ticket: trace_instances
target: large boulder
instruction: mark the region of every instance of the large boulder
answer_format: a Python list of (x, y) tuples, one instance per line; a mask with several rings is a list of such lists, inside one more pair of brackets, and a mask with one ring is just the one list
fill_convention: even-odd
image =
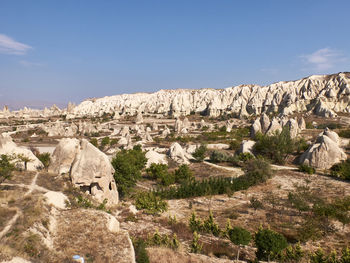
[(113, 176), (114, 170), (107, 156), (97, 148), (87, 141), (84, 138), (80, 143), (80, 148), (72, 165), (70, 174), (73, 184), (74, 184), (93, 196), (97, 201), (102, 202), (106, 199), (108, 204), (112, 205), (118, 203), (118, 194), (116, 185)]
[(249, 153), (253, 155), (253, 148), (256, 142), (251, 140), (243, 140), (240, 146), (240, 148), (239, 152), (242, 153)]
[[(16, 144), (8, 134), (2, 133), (4, 134), (0, 134), (0, 155), (5, 154), (3, 155), (17, 156), (21, 156), (26, 158), (30, 160), (27, 164), (27, 170), (30, 171), (35, 171), (39, 169), (43, 168), (43, 165), (38, 158), (34, 155), (32, 151), (26, 148), (17, 146)], [(20, 159), (16, 159), (16, 166), (21, 169), (25, 168), (24, 162), (17, 162)]]
[(73, 162), (79, 150), (79, 147), (80, 143), (78, 139), (72, 138), (63, 138), (56, 147), (52, 155), (52, 156), (49, 168), (49, 172), (60, 174), (69, 173), (70, 170)]
[(102, 202), (107, 199), (107, 205), (113, 205), (118, 203), (118, 194), (115, 182), (113, 176), (114, 170), (107, 156), (97, 148), (84, 139), (80, 141), (76, 139), (64, 139), (60, 141), (53, 154), (51, 163), (48, 170), (55, 173), (70, 173), (73, 184), (94, 197), (98, 202)]
[(268, 116), (264, 113), (263, 113), (260, 118), (261, 130), (264, 133), (266, 133), (269, 128), (270, 124), (270, 120)]
[(192, 158), (190, 154), (189, 154), (183, 149), (179, 143), (175, 142), (176, 143), (173, 143), (169, 149), (168, 154), (171, 159), (178, 163), (183, 164), (189, 164), (189, 159), (191, 159)]
[(251, 127), (250, 134), (250, 135), (253, 139), (259, 131), (260, 133), (262, 130), (260, 119), (256, 119), (252, 125)]
[(165, 154), (161, 154), (155, 151), (151, 150), (145, 154), (145, 156), (147, 159), (146, 167), (149, 168), (152, 163), (161, 164), (166, 164), (167, 166), (168, 162)]
[(309, 165), (310, 166), (321, 169), (329, 169), (335, 164), (343, 160), (347, 160), (347, 156), (344, 152), (339, 146), (338, 136), (335, 132), (331, 132), (327, 127), (324, 132), (320, 134), (315, 143), (311, 146), (309, 148), (306, 152), (304, 152), (300, 158), (300, 163)]

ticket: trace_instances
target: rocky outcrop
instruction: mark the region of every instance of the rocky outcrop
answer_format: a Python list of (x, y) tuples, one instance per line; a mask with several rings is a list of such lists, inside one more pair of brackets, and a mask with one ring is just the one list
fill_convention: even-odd
[[(298, 120), (296, 119), (289, 119), (286, 117), (274, 117), (271, 122), (266, 114), (262, 114), (262, 116), (254, 121), (250, 129), (250, 134), (253, 139), (256, 135), (258, 133), (266, 134), (271, 136), (277, 132), (281, 132), (284, 128), (288, 129), (292, 138), (296, 138), (302, 130), (304, 130), (306, 126), (305, 124), (305, 120), (302, 118)], [(299, 125), (300, 122), (300, 127)]]
[(172, 144), (169, 149), (168, 154), (171, 159), (180, 164), (189, 164), (189, 159), (191, 159), (192, 158), (190, 154), (189, 154), (183, 149), (179, 143), (176, 142)]
[(239, 152), (242, 153), (248, 153), (253, 154), (253, 148), (256, 142), (251, 140), (243, 140), (240, 146), (240, 148)]
[(17, 146), (16, 144), (8, 134), (0, 134), (0, 155), (3, 155), (1, 154), (12, 156), (16, 158), (16, 166), (21, 169), (25, 169), (25, 165), (24, 162), (20, 161), (21, 160), (20, 156), (25, 158), (29, 160), (27, 163), (26, 167), (28, 171), (35, 171), (39, 169), (43, 168), (43, 165), (39, 160), (33, 153), (33, 152), (26, 148)]
[(135, 112), (170, 114), (175, 117), (183, 115), (187, 115), (192, 112), (205, 113), (214, 117), (224, 113), (233, 113), (242, 117), (254, 114), (258, 115), (263, 113), (278, 112), (288, 115), (293, 113), (311, 110), (322, 116), (333, 116), (337, 112), (350, 112), (349, 100), (350, 84), (350, 73), (338, 73), (340, 74), (312, 76), (295, 81), (279, 82), (267, 86), (249, 85), (244, 85), (218, 90), (211, 89), (191, 90), (161, 90), (155, 93), (143, 93), (119, 95), (84, 101), (73, 109), (75, 116), (93, 115), (97, 115), (101, 112), (109, 112), (122, 111), (126, 114), (135, 114)]
[(54, 151), (52, 158), (52, 161), (49, 167), (49, 171), (61, 174), (62, 173), (69, 173), (73, 184), (94, 197), (98, 202), (102, 202), (107, 198), (107, 204), (112, 205), (118, 203), (118, 194), (115, 182), (113, 176), (114, 170), (107, 156), (102, 152), (86, 140), (84, 139), (80, 141), (76, 139), (62, 139)]
[(73, 162), (75, 158), (78, 153), (80, 144), (79, 140), (77, 139), (63, 138), (65, 139), (61, 139), (59, 143), (56, 147), (54, 151), (52, 156), (51, 161), (49, 168), (49, 172), (60, 174), (69, 173)]
[(165, 154), (161, 154), (153, 150), (149, 150), (145, 155), (145, 156), (147, 159), (146, 167), (149, 168), (152, 163), (161, 164), (166, 164), (167, 166), (168, 162)]
[(303, 153), (300, 159), (300, 164), (306, 164), (313, 167), (321, 169), (329, 169), (335, 164), (343, 160), (346, 160), (347, 157), (343, 150), (339, 146), (339, 136), (335, 132), (331, 131), (327, 128), (320, 134), (313, 145), (311, 145), (307, 151)]

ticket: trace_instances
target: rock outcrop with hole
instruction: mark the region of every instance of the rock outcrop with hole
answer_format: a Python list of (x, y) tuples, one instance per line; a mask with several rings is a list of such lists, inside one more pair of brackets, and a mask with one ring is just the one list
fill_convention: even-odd
[(71, 177), (72, 183), (87, 193), (92, 195), (98, 202), (102, 202), (106, 199), (108, 205), (113, 205), (118, 203), (118, 194), (115, 182), (113, 176), (114, 170), (107, 156), (102, 152), (86, 140), (84, 138), (80, 141), (76, 139), (62, 139), (54, 151), (52, 158), (52, 161), (49, 167), (49, 171), (61, 174), (62, 173), (69, 173)]

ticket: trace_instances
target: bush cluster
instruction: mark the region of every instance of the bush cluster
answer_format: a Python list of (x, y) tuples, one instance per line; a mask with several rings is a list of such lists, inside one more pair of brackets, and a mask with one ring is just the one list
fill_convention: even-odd
[(159, 196), (158, 196), (153, 192), (142, 192), (138, 194), (137, 195), (135, 199), (135, 204), (136, 208), (140, 210), (142, 209), (146, 211), (147, 213), (152, 214), (157, 214), (166, 211), (168, 206), (166, 201), (165, 201)]
[(342, 179), (349, 180), (350, 180), (350, 159), (347, 159), (347, 160), (340, 163), (336, 164), (331, 167), (331, 176), (336, 177), (338, 177)]
[(310, 174), (314, 174), (315, 172), (315, 168), (312, 167), (306, 164), (303, 164), (299, 166), (299, 171), (302, 172)]
[(188, 165), (184, 164), (180, 166), (173, 172), (169, 172), (168, 170), (168, 166), (165, 164), (158, 164), (152, 163), (150, 167), (146, 169), (147, 176), (151, 179), (156, 180), (162, 185), (164, 186), (168, 186), (175, 183), (182, 183), (186, 181), (190, 181), (195, 179), (194, 178), (193, 174)]
[(136, 145), (130, 150), (126, 150), (124, 149), (116, 154), (116, 155), (112, 160), (112, 165), (115, 170), (114, 177), (116, 184), (118, 188), (119, 195), (122, 197), (130, 193), (131, 189), (136, 185), (137, 180), (141, 179), (141, 171), (145, 166), (147, 159), (145, 156), (145, 152), (143, 152), (140, 145)]

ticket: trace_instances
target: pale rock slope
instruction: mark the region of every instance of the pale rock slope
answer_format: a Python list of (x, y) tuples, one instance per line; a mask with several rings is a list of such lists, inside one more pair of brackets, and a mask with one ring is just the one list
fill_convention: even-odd
[(350, 112), (349, 100), (350, 90), (350, 73), (339, 73), (331, 75), (316, 75), (294, 81), (278, 82), (267, 86), (251, 85), (242, 85), (219, 90), (211, 89), (189, 90), (163, 90), (153, 93), (148, 93), (126, 94), (86, 100), (71, 110), (71, 114), (78, 116), (89, 116), (100, 115), (106, 112), (110, 113), (115, 112), (134, 115), (140, 112), (145, 113), (149, 113), (170, 114), (176, 117), (183, 115), (187, 115), (193, 112), (202, 112), (214, 117), (224, 113), (234, 113), (238, 116), (247, 116), (253, 114), (258, 115), (264, 112), (278, 112), (287, 115), (297, 112), (313, 111), (317, 115), (328, 117), (336, 116), (336, 112)]

